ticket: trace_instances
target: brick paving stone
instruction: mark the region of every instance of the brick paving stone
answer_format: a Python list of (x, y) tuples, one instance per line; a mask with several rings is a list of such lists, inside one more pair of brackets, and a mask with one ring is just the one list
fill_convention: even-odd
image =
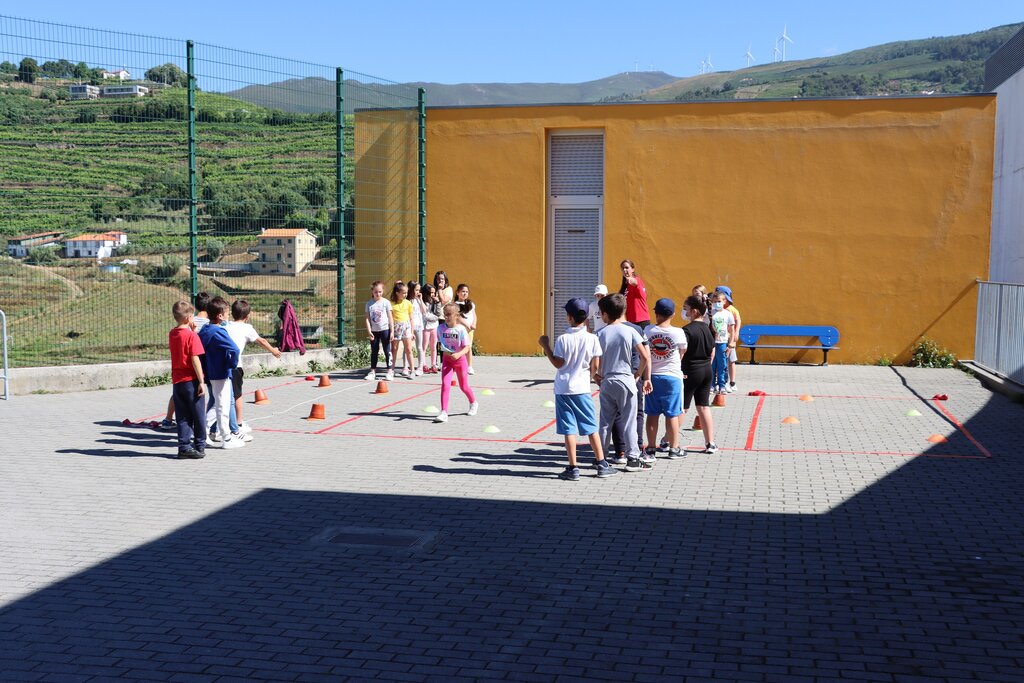
[[(81, 680), (123, 673), (124, 680), (480, 680), (624, 680), (877, 681), (1024, 680), (1024, 533), (1021, 529), (1024, 410), (955, 370), (861, 367), (740, 366), (740, 391), (713, 413), (721, 453), (658, 461), (653, 470), (598, 481), (587, 466), (579, 483), (557, 481), (564, 457), (551, 423), (551, 370), (543, 359), (478, 358), (474, 386), (492, 388), (476, 418), (464, 415), (456, 393), (449, 423), (436, 426), (422, 408), (439, 402), (432, 377), (393, 382), (385, 401), (365, 382), (337, 373), (327, 391), (281, 377), (247, 382), (248, 389), (267, 388), (272, 404), (245, 408), (256, 439), (243, 450), (210, 450), (203, 461), (175, 461), (172, 435), (119, 424), (163, 412), (168, 387), (16, 397), (0, 404), (4, 454), (0, 464), (0, 680)], [(348, 526), (431, 533), (423, 548), (376, 548), (330, 544), (325, 538)], [(325, 403), (329, 419), (312, 425), (303, 419), (312, 400)], [(932, 432), (949, 437), (942, 445), (925, 441)], [(785, 415), (799, 416), (800, 426), (782, 425)], [(744, 394), (753, 388), (770, 394), (762, 400)]]

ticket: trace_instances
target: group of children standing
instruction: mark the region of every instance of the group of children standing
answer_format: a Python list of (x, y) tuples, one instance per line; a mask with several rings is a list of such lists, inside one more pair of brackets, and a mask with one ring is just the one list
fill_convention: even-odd
[[(705, 441), (704, 453), (717, 453), (711, 410), (711, 394), (735, 392), (735, 348), (740, 326), (739, 312), (733, 304), (731, 288), (720, 285), (709, 297), (702, 285), (695, 286), (681, 309), (686, 327), (674, 327), (675, 302), (665, 297), (654, 304), (655, 322), (640, 319), (647, 317), (646, 290), (631, 261), (623, 261), (623, 290), (610, 296), (605, 285), (598, 285), (591, 304), (578, 297), (564, 304), (569, 327), (552, 348), (547, 335), (539, 338), (540, 347), (556, 370), (554, 390), (557, 432), (564, 437), (569, 466), (558, 476), (571, 482), (581, 478), (576, 456), (576, 435), (588, 436), (599, 479), (619, 473), (612, 465), (624, 465), (627, 472), (651, 470), (660, 450), (672, 460), (686, 455), (680, 445), (681, 418), (694, 402)], [(590, 388), (591, 380), (600, 386), (600, 425), (596, 418)], [(661, 418), (665, 421), (665, 438), (656, 446)]]
[(229, 305), (225, 299), (202, 292), (196, 298), (196, 307), (186, 301), (177, 301), (171, 309), (176, 324), (169, 334), (173, 390), (168, 412), (160, 427), (166, 429), (176, 428), (178, 436), (178, 459), (199, 459), (205, 457), (206, 445), (217, 445), (225, 449), (241, 448), (252, 439), (251, 430), (242, 420), (243, 402), (241, 398), (244, 372), (238, 365), (241, 354), (248, 343), (256, 342), (279, 359), (281, 352), (258, 334), (248, 321), (251, 311), (247, 300), (236, 300), (230, 307), (231, 321), (228, 320)]
[[(377, 380), (377, 366), (382, 349), (386, 367), (385, 380), (393, 380), (400, 351), (404, 360), (403, 377), (409, 378), (439, 372), (442, 380), (441, 410), (434, 421), (447, 422), (451, 382), (454, 377), (470, 403), (468, 415), (476, 415), (478, 404), (468, 382), (468, 375), (475, 374), (472, 364), (472, 347), (477, 324), (477, 307), (470, 298), (470, 287), (462, 283), (453, 291), (445, 271), (439, 271), (434, 276), (433, 285), (414, 282), (395, 281), (388, 298), (384, 298), (384, 283), (376, 280), (371, 287), (371, 299), (365, 305), (365, 320), (371, 346), (370, 368), (366, 380)], [(437, 365), (439, 349), (441, 353), (441, 364)]]

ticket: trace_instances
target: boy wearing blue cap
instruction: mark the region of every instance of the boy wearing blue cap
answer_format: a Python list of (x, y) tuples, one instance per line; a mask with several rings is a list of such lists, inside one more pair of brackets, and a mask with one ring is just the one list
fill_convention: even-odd
[(642, 458), (650, 464), (656, 459), (659, 418), (664, 415), (666, 424), (666, 439), (669, 445), (668, 455), (670, 459), (682, 457), (683, 453), (679, 443), (679, 417), (682, 413), (683, 376), (680, 357), (687, 347), (687, 340), (684, 331), (671, 325), (675, 310), (674, 302), (666, 297), (655, 302), (656, 324), (648, 326), (645, 331), (651, 357), (652, 390), (645, 400), (647, 447)]
[(602, 351), (597, 337), (587, 330), (588, 302), (580, 297), (568, 301), (565, 306), (569, 327), (565, 333), (558, 338), (553, 349), (547, 334), (539, 337), (539, 343), (549, 361), (556, 369), (554, 385), (557, 433), (563, 435), (568, 459), (568, 467), (558, 475), (562, 480), (577, 481), (581, 477), (576, 458), (576, 434), (587, 436), (595, 455), (595, 465), (599, 479), (619, 474), (604, 458), (598, 434), (598, 427), (593, 401), (590, 395), (590, 383), (597, 370)]

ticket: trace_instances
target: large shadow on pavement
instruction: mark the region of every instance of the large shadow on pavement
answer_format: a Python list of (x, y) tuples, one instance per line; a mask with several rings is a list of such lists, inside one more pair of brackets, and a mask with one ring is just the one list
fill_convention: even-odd
[[(7, 680), (256, 680), (344, 680), (349, 677), (394, 680), (765, 680), (1024, 680), (1024, 536), (1021, 526), (1023, 456), (1019, 438), (1020, 407), (997, 395), (966, 426), (990, 445), (1003, 434), (1016, 434), (1017, 444), (994, 448), (995, 459), (917, 458), (825, 514), (773, 514), (267, 489), (198, 522), (37, 592), (0, 610), (0, 678)], [(383, 546), (350, 544), (369, 540), (365, 527), (417, 532), (413, 548), (388, 535)], [(364, 529), (344, 543), (329, 540), (351, 525)], [(509, 468), (527, 453), (492, 459), (495, 468)], [(491, 456), (480, 453), (471, 466), (485, 469)], [(565, 487), (605, 486), (590, 479)], [(548, 470), (556, 456), (538, 454)]]

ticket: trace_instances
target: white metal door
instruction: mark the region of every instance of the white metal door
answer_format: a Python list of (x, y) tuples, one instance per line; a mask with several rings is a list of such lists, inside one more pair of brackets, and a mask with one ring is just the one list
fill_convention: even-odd
[(564, 304), (571, 298), (579, 297), (592, 301), (594, 287), (602, 281), (604, 141), (602, 133), (586, 132), (552, 133), (549, 140), (548, 209), (548, 301), (547, 332), (553, 339), (565, 330)]

